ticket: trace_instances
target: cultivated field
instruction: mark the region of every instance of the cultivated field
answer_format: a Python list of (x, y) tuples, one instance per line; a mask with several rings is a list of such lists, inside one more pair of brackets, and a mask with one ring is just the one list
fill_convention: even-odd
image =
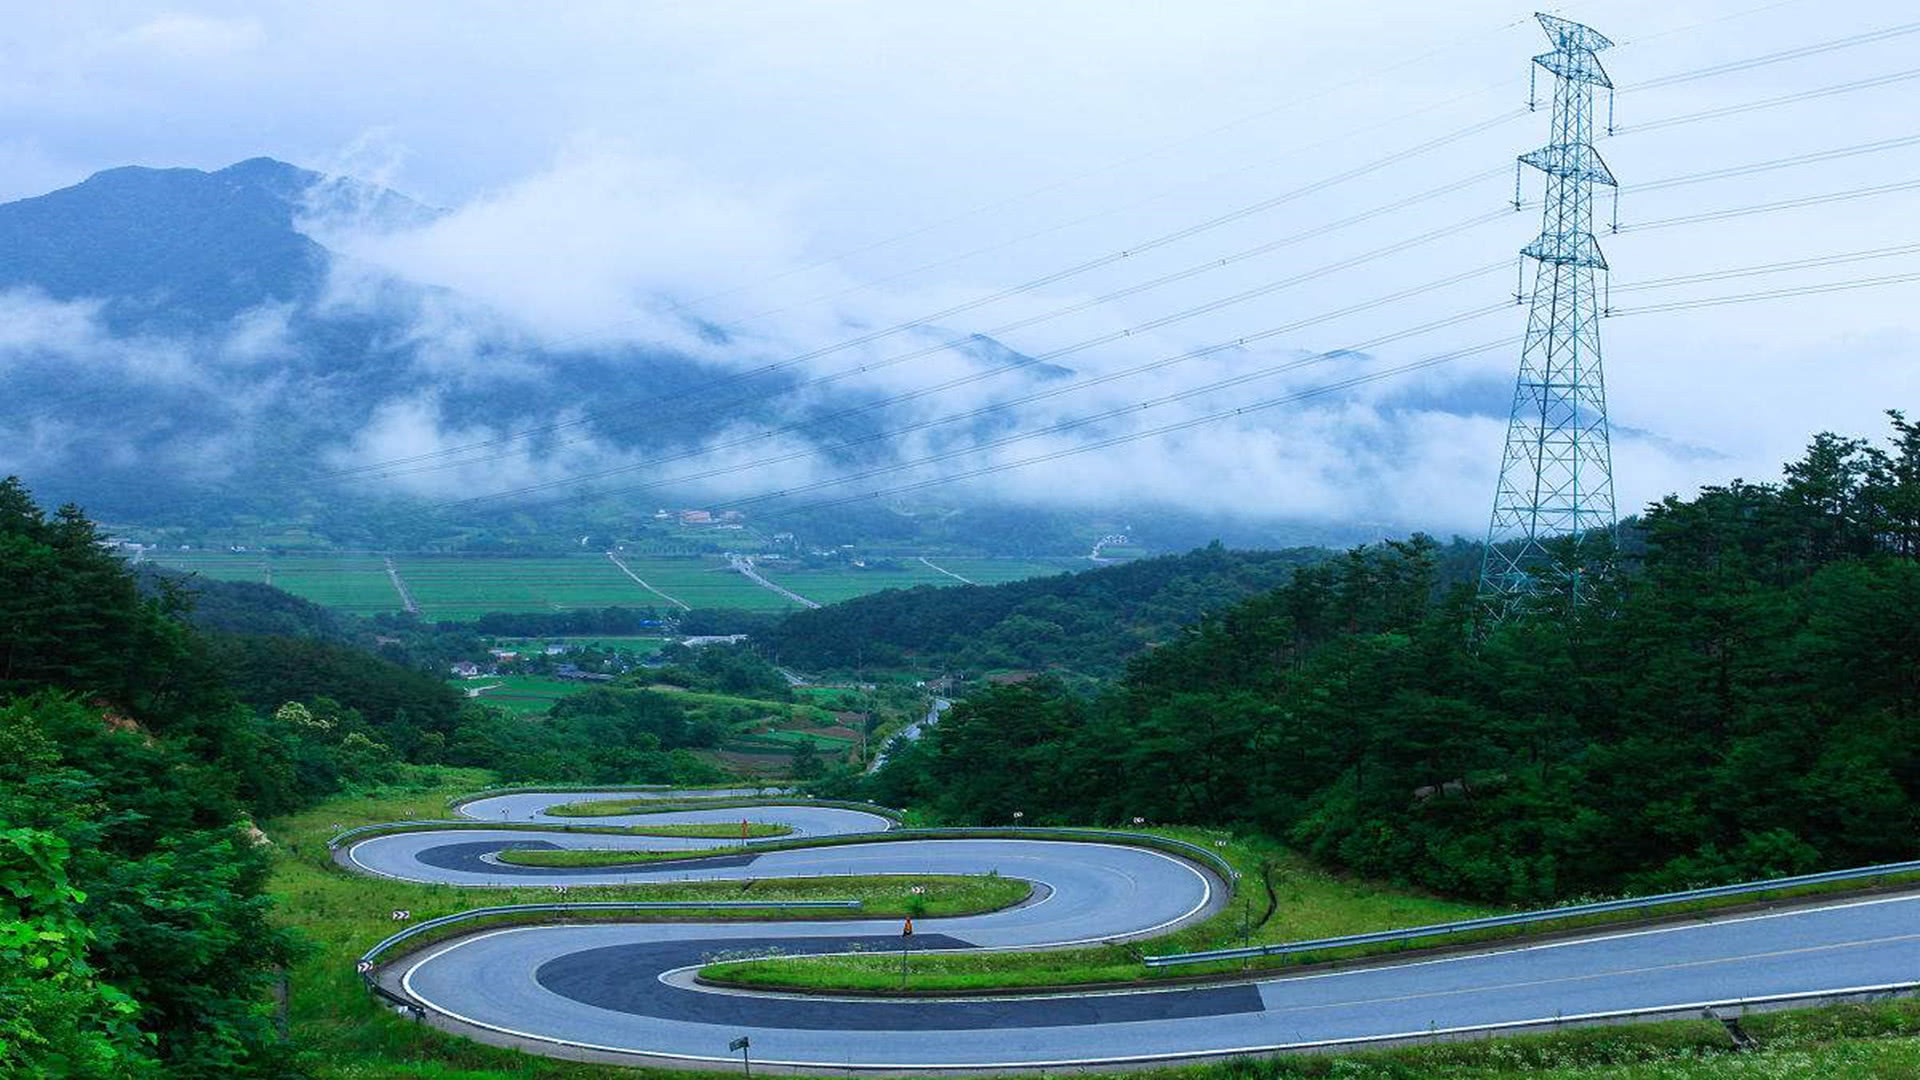
[[(750, 581), (729, 568), (725, 559), (719, 557), (621, 556), (622, 562), (651, 586), (693, 608), (726, 608), (775, 612), (788, 610), (795, 606), (787, 599)], [(653, 599), (663, 609), (667, 605), (621, 575), (631, 588)]]
[(200, 574), (209, 578), (258, 582), (265, 582), (268, 556), (261, 554), (231, 554), (223, 552), (175, 551), (154, 550), (144, 553), (143, 560), (160, 566)]
[[(538, 557), (395, 555), (392, 561), (427, 621), (464, 621), (489, 612), (551, 612), (619, 606), (673, 611), (679, 608), (635, 581), (602, 554)], [(386, 557), (377, 553), (280, 555), (199, 551), (153, 551), (143, 557), (151, 562), (217, 579), (266, 583), (325, 606), (358, 614), (400, 611), (402, 604), (386, 573)], [(694, 609), (728, 608), (764, 612), (791, 611), (793, 602), (731, 570), (723, 557), (711, 556), (622, 555), (622, 563), (654, 589)], [(757, 568), (766, 578), (818, 603), (828, 604), (891, 588), (960, 585), (956, 579), (907, 555), (894, 560), (896, 567), (807, 569), (763, 562)], [(1084, 560), (931, 557), (935, 564), (980, 585), (1086, 568)]]
[[(1041, 559), (929, 556), (930, 560), (938, 566), (977, 584), (990, 585), (1029, 578), (1054, 575), (1065, 571), (1086, 569), (1090, 564), (1082, 558)], [(955, 583), (950, 577), (945, 582)]]
[(770, 580), (818, 603), (828, 604), (891, 588), (908, 588), (920, 585), (948, 586), (960, 583), (913, 559), (900, 561), (899, 569), (840, 567), (825, 569), (786, 568), (776, 563), (758, 563), (756, 569)]
[(400, 600), (385, 570), (384, 559), (374, 555), (276, 557), (270, 563), (272, 585), (316, 603), (358, 614), (370, 614), (401, 609)]
[(604, 557), (587, 555), (543, 558), (399, 555), (393, 559), (423, 618), (433, 621), (470, 619), (489, 612), (546, 612), (614, 606), (642, 607), (659, 605), (659, 600), (626, 577)]

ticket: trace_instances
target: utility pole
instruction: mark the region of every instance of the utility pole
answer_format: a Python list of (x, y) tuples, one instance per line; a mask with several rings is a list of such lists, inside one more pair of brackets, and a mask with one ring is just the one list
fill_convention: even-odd
[[(1535, 78), (1541, 69), (1553, 75), (1550, 144), (1518, 158), (1546, 175), (1541, 232), (1521, 253), (1537, 262), (1509, 426), (1479, 585), (1480, 604), (1491, 622), (1498, 622), (1543, 589), (1543, 580), (1555, 567), (1547, 543), (1557, 537), (1570, 538), (1578, 560), (1565, 590), (1571, 603), (1580, 602), (1590, 537), (1612, 538), (1616, 517), (1598, 323), (1601, 313), (1594, 278), (1609, 267), (1592, 233), (1594, 184), (1617, 188), (1614, 177), (1593, 146), (1595, 87), (1607, 89), (1611, 116), (1612, 83), (1595, 55), (1613, 43), (1590, 27), (1541, 13), (1536, 16), (1555, 48), (1533, 59)], [(1520, 207), (1519, 168), (1516, 164), (1515, 207)]]

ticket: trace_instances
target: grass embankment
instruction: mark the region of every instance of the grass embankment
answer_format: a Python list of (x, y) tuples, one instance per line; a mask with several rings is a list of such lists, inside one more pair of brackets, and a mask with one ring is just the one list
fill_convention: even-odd
[[(864, 805), (813, 802), (799, 797), (778, 798), (750, 797), (718, 797), (712, 798), (670, 800), (654, 798), (595, 800), (561, 804), (544, 808), (543, 814), (558, 817), (603, 817), (698, 810), (731, 809), (756, 806), (779, 805), (795, 806), (818, 805), (856, 809), (882, 816), (889, 816), (880, 809)], [(737, 822), (733, 827), (737, 836)]]
[[(742, 839), (742, 825), (734, 823), (699, 823), (676, 825), (636, 825), (628, 827), (630, 834), (640, 836), (709, 839)], [(745, 822), (745, 838), (767, 838), (791, 835), (795, 830), (789, 826), (758, 822)]]
[[(289, 1021), (306, 1066), (322, 1080), (630, 1080), (641, 1073), (631, 1069), (551, 1059), (474, 1042), (405, 1020), (372, 1003), (352, 969), (360, 952), (395, 928), (389, 911), (407, 908), (417, 920), (485, 904), (551, 901), (550, 889), (470, 891), (352, 876), (332, 865), (324, 841), (338, 827), (423, 816), (455, 796), (483, 787), (491, 778), (475, 770), (428, 770), (417, 785), (333, 800), (314, 810), (264, 824), (279, 853), (271, 885), (281, 921), (299, 928), (314, 947), (289, 973)], [(1900, 1001), (1755, 1016), (1744, 1023), (1762, 1049), (1735, 1054), (1723, 1028), (1706, 1020), (1585, 1029), (1556, 1034), (1331, 1055), (1305, 1055), (1128, 1073), (1128, 1080), (1281, 1080), (1338, 1076), (1352, 1080), (1751, 1080), (1775, 1077), (1905, 1078), (1920, 1072), (1920, 1002)], [(1295, 929), (1284, 937), (1324, 936), (1371, 914), (1407, 922), (1433, 922), (1452, 906), (1332, 878), (1290, 860), (1277, 861), (1278, 914)], [(731, 898), (831, 899), (852, 896), (860, 878), (717, 884)], [(684, 899), (695, 889), (683, 883), (569, 891), (568, 900)], [(676, 1078), (737, 1077), (737, 1072), (674, 1072)], [(905, 881), (886, 879), (904, 911)], [(878, 914), (885, 896), (873, 895), (864, 913)], [(1244, 849), (1236, 846), (1221, 852), (1239, 863)], [(1259, 892), (1254, 918), (1264, 909), (1264, 891)]]

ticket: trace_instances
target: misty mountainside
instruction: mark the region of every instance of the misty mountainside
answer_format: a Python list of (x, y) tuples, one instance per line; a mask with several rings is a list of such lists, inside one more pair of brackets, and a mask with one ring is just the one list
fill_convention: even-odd
[[(319, 521), (359, 501), (395, 515), (424, 501), (482, 493), (706, 445), (720, 435), (787, 425), (790, 441), (835, 467), (881, 460), (894, 450), (874, 435), (889, 424), (884, 394), (830, 386), (782, 399), (802, 376), (762, 346), (736, 367), (670, 347), (574, 340), (550, 344), (475, 299), (401, 278), (329, 246), (314, 222), (349, 222), (361, 235), (430, 226), (442, 213), (395, 192), (259, 157), (217, 170), (129, 167), (105, 170), (72, 187), (0, 206), (0, 399), (0, 475), (20, 474), (48, 497), (77, 500), (110, 521), (161, 522), (212, 516), (238, 521)], [(564, 426), (455, 471), (422, 469), (397, 486), (339, 474), (345, 469), (551, 426)], [(995, 341), (976, 337), (953, 349), (966, 362), (998, 367), (1025, 361)], [(713, 351), (734, 347), (725, 330), (698, 325), (693, 335)], [(1068, 369), (1035, 362), (1017, 375), (1035, 383), (1065, 377)], [(678, 493), (651, 490), (631, 503), (650, 510)], [(943, 438), (976, 439), (997, 428), (985, 423)]]

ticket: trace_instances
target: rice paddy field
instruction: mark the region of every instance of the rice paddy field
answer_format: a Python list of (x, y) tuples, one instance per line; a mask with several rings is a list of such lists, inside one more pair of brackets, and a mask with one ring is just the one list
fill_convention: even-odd
[[(977, 584), (990, 585), (1035, 577), (1048, 576), (1072, 570), (1086, 569), (1090, 564), (1083, 558), (1039, 559), (930, 556), (930, 560), (939, 567)], [(947, 583), (956, 583), (950, 578), (946, 578)]]
[[(724, 558), (692, 556), (622, 556), (620, 561), (654, 588), (693, 608), (730, 608), (743, 610), (776, 612), (788, 610), (794, 606), (791, 601), (758, 585), (730, 569)], [(660, 606), (667, 605), (622, 575), (629, 586), (652, 599)]]
[(363, 615), (400, 610), (400, 600), (386, 571), (384, 558), (373, 555), (277, 557), (269, 562), (271, 573), (270, 584), (321, 605)]
[(199, 574), (210, 578), (264, 583), (267, 579), (266, 570), (269, 557), (262, 553), (239, 553), (153, 550), (143, 554), (143, 560), (163, 567)]
[(487, 677), (463, 681), (451, 681), (453, 685), (476, 699), (519, 713), (530, 714), (544, 714), (562, 698), (590, 687), (595, 684), (564, 681), (541, 676), (509, 675)]
[(824, 569), (785, 568), (776, 563), (759, 563), (756, 569), (769, 580), (818, 603), (828, 604), (891, 588), (909, 588), (920, 585), (948, 586), (961, 583), (916, 560), (901, 560), (899, 569), (840, 567)]
[(470, 619), (489, 612), (548, 612), (613, 606), (644, 607), (659, 604), (659, 599), (641, 588), (603, 557), (584, 556), (542, 558), (402, 555), (393, 557), (400, 576), (418, 606), (422, 618), (433, 621)]
[[(679, 609), (660, 594), (693, 609), (726, 608), (777, 613), (796, 607), (791, 600), (736, 573), (718, 556), (622, 555), (621, 562), (656, 592), (642, 586), (602, 554), (545, 557), (429, 555), (393, 555), (391, 561), (426, 621), (466, 621), (490, 612), (551, 612), (612, 607)], [(215, 579), (266, 583), (330, 608), (363, 615), (402, 611), (402, 602), (386, 571), (387, 556), (376, 553), (312, 554), (156, 550), (143, 553), (146, 561)], [(893, 568), (838, 567), (814, 570), (762, 561), (757, 568), (766, 578), (816, 602), (829, 604), (890, 588), (960, 585), (960, 581), (912, 557), (901, 557)], [(1085, 568), (1084, 560), (1009, 559), (931, 556), (937, 566), (981, 585)]]

